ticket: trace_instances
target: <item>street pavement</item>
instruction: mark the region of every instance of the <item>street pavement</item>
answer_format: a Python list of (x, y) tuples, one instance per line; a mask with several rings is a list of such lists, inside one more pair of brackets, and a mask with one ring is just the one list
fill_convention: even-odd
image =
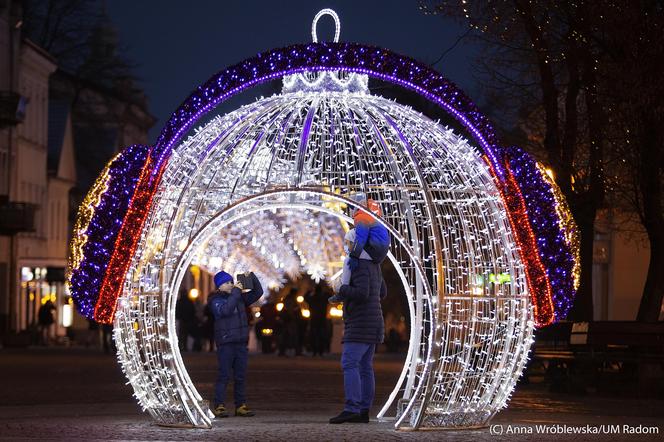
[[(279, 358), (273, 355), (250, 355), (248, 378), (248, 403), (257, 413), (256, 417), (216, 419), (211, 430), (166, 428), (155, 425), (148, 414), (141, 412), (115, 358), (92, 349), (32, 348), (0, 350), (0, 440), (148, 440), (337, 441), (450, 440), (454, 441), (545, 440), (603, 441), (646, 440), (664, 440), (664, 399), (646, 399), (552, 394), (542, 382), (518, 386), (508, 407), (495, 417), (490, 427), (479, 430), (396, 432), (391, 422), (378, 422), (374, 416), (395, 384), (403, 364), (403, 355), (377, 354), (375, 363), (377, 389), (372, 421), (368, 424), (329, 425), (327, 420), (341, 410), (343, 402), (343, 384), (338, 355), (330, 355), (323, 358), (301, 357)], [(216, 373), (216, 361), (214, 353), (185, 353), (184, 360), (192, 379), (203, 396), (210, 398)], [(649, 430), (651, 434), (629, 434)], [(591, 434), (594, 430), (605, 434)]]

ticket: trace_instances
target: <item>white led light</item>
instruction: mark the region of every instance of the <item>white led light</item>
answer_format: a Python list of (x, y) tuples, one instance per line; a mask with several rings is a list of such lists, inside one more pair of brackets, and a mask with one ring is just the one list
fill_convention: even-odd
[(318, 42), (317, 31), (317, 24), (319, 19), (325, 15), (329, 15), (333, 18), (335, 25), (335, 32), (333, 41), (338, 43), (340, 36), (340, 20), (337, 14), (333, 9), (325, 8), (318, 12), (315, 16), (312, 22), (312, 28), (311, 30), (312, 40), (314, 43)]

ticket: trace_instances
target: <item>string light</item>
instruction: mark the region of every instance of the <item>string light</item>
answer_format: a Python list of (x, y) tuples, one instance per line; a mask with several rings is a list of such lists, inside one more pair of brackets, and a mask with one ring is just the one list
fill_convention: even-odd
[(101, 202), (102, 195), (108, 190), (108, 183), (110, 178), (109, 171), (110, 165), (117, 159), (117, 155), (104, 168), (86, 196), (78, 210), (73, 236), (70, 248), (70, 257), (71, 264), (67, 267), (69, 280), (71, 277), (71, 273), (79, 268), (84, 256), (84, 248), (88, 238), (87, 232), (88, 228), (96, 209)]
[[(567, 202), (558, 185), (556, 184), (552, 174), (548, 173), (549, 169), (544, 169), (542, 165), (537, 163), (538, 168), (542, 174), (542, 178), (546, 181), (549, 186), (555, 200), (555, 210), (557, 215), (559, 227), (568, 249), (571, 253), (573, 262), (572, 274), (573, 272), (573, 290), (577, 291), (580, 284), (580, 235), (572, 214)], [(557, 316), (564, 319), (568, 310), (560, 311)]]
[[(98, 298), (104, 275), (108, 267), (110, 255), (113, 251), (117, 233), (121, 227), (140, 173), (144, 165), (148, 150), (146, 146), (135, 145), (127, 148), (108, 163), (106, 170), (108, 177), (106, 191), (98, 193), (99, 187), (94, 186), (84, 200), (88, 201), (99, 200), (89, 222), (82, 218), (77, 219), (77, 225), (81, 227), (75, 232), (70, 253), (67, 276), (69, 287), (77, 309), (84, 316), (93, 320), (95, 307)], [(77, 257), (77, 246), (83, 239), (84, 234), (86, 243), (82, 245), (83, 257)], [(78, 215), (87, 216), (85, 211)], [(81, 228), (87, 224), (87, 229)]]
[(531, 223), (528, 216), (525, 200), (510, 168), (506, 164), (506, 180), (504, 185), (499, 186), (499, 190), (507, 206), (507, 213), (514, 231), (520, 254), (526, 265), (526, 277), (534, 310), (535, 321), (537, 326), (546, 326), (554, 321), (554, 310), (550, 283), (546, 271), (542, 263), (537, 243), (537, 239), (533, 233)]
[(517, 148), (509, 148), (506, 152), (513, 175), (519, 186), (519, 191), (526, 205), (528, 223), (536, 238), (540, 261), (544, 265), (551, 289), (550, 290), (553, 305), (554, 321), (564, 319), (573, 305), (580, 276), (580, 261), (579, 256), (580, 238), (575, 224), (564, 198), (551, 178), (538, 167), (537, 162), (528, 154)]

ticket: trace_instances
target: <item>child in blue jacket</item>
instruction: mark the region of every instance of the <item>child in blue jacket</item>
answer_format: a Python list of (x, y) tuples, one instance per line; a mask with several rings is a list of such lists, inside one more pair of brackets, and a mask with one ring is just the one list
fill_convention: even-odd
[(208, 305), (214, 317), (214, 335), (217, 348), (218, 372), (213, 407), (213, 413), (218, 417), (228, 417), (228, 412), (225, 406), (226, 388), (233, 370), (234, 387), (235, 415), (245, 417), (254, 416), (254, 412), (249, 409), (246, 404), (246, 386), (245, 382), (247, 369), (249, 329), (246, 308), (257, 301), (263, 294), (262, 286), (256, 276), (252, 273), (244, 274), (251, 279), (253, 288), (244, 294), (241, 282), (234, 285), (232, 275), (222, 271), (215, 275), (214, 280), (217, 291), (208, 298)]

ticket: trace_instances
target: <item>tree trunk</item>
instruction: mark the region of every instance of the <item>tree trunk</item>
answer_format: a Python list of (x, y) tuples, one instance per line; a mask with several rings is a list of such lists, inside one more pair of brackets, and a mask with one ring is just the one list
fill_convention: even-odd
[(663, 238), (653, 239), (648, 231), (650, 240), (650, 256), (648, 272), (637, 316), (637, 320), (643, 322), (653, 322), (658, 321), (661, 313), (662, 303), (664, 296), (664, 242)]
[(593, 296), (592, 277), (594, 242), (594, 226), (597, 209), (595, 204), (582, 198), (575, 204), (570, 204), (571, 209), (579, 230), (580, 238), (580, 265), (581, 269), (580, 284), (573, 306), (567, 318), (576, 321), (593, 321)]
[(661, 130), (652, 114), (645, 114), (640, 118), (643, 126), (639, 144), (639, 186), (643, 203), (643, 223), (648, 235), (650, 246), (650, 258), (648, 272), (637, 317), (638, 321), (650, 322), (659, 320), (664, 292), (664, 213), (662, 189), (662, 172), (661, 165), (664, 160), (664, 150), (660, 134)]

